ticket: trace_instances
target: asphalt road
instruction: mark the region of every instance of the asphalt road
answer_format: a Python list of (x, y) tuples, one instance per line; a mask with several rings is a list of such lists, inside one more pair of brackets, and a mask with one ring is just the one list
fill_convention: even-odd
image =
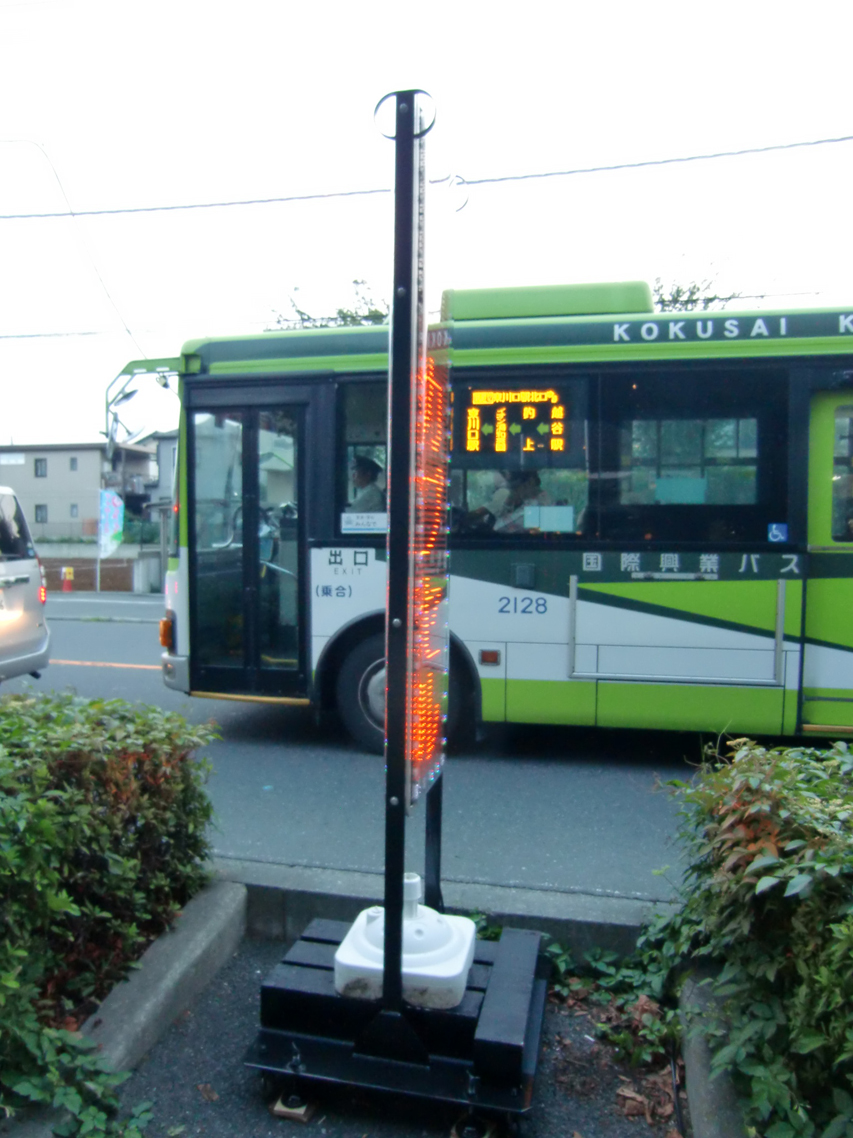
[[(359, 751), (334, 722), (317, 725), (309, 711), (186, 698), (165, 688), (160, 677), (157, 622), (163, 610), (160, 596), (74, 594), (49, 596), (48, 613), (52, 635), (52, 662), (39, 681), (24, 679), (5, 683), (3, 691), (73, 687), (82, 696), (140, 700), (181, 712), (194, 721), (216, 719), (223, 736), (206, 751), (214, 767), (209, 789), (216, 809), (215, 854), (225, 861), (354, 871), (379, 876), (383, 870), (383, 763)], [(699, 755), (699, 738), (644, 732), (615, 732), (509, 726), (490, 728), (483, 743), (450, 758), (445, 769), (443, 880), (635, 900), (671, 900), (678, 877), (677, 867), (660, 876), (661, 867), (677, 865), (675, 805), (657, 782), (684, 775)], [(422, 862), (424, 810), (416, 810), (408, 825), (409, 867), (417, 870)]]

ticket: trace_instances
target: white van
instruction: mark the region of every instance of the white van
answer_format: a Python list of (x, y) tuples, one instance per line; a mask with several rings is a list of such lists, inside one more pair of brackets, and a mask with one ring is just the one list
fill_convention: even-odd
[(0, 682), (25, 674), (37, 676), (49, 661), (50, 635), (45, 616), (46, 591), (44, 573), (35, 551), (23, 513), (12, 489), (0, 485)]

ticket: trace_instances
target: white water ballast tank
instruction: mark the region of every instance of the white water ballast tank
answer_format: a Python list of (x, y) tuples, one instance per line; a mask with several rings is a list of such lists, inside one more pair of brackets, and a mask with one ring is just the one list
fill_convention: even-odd
[[(458, 1006), (463, 998), (475, 949), (476, 929), (473, 921), (465, 917), (445, 915), (419, 903), (422, 895), (421, 880), (418, 874), (404, 874), (404, 896), (402, 962), (403, 999), (412, 1005), (427, 1008), (445, 1009)], [(344, 996), (367, 999), (378, 999), (382, 997), (384, 950), (384, 907), (372, 906), (359, 914), (335, 954), (335, 991)]]

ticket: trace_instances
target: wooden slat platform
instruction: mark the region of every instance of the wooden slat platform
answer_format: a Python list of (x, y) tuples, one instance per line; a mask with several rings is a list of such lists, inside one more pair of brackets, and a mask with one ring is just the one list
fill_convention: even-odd
[[(538, 971), (540, 933), (505, 928), (500, 942), (476, 941), (474, 959), (461, 1005), (452, 1009), (423, 1009), (405, 1005), (404, 1018), (421, 1042), (429, 1063), (402, 1063), (393, 1054), (375, 1055), (376, 1021), (382, 1002), (341, 996), (334, 989), (334, 953), (351, 926), (347, 923), (316, 918), (265, 980), (261, 990), (261, 1031), (246, 1060), (250, 1066), (289, 1077), (344, 1082), (521, 1113), (529, 1104), (538, 1051), (546, 983)], [(360, 1038), (373, 1041), (360, 1048)]]

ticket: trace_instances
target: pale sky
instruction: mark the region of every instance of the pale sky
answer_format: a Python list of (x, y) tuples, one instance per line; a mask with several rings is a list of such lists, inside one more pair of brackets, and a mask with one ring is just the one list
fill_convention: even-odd
[[(383, 188), (393, 185), (393, 146), (375, 128), (372, 109), (383, 95), (398, 88), (424, 87), (434, 98), (438, 118), (426, 144), (428, 176), (474, 179), (582, 169), (834, 138), (853, 133), (848, 79), (853, 6), (845, 2), (659, 2), (443, 2), (407, 6), (382, 0), (367, 5), (215, 0), (0, 0), (0, 215), (203, 203)], [(95, 440), (104, 421), (104, 389), (129, 359), (176, 355), (191, 337), (261, 332), (297, 288), (303, 307), (319, 315), (352, 302), (351, 280), (365, 279), (377, 297), (389, 298), (392, 263), (392, 197), (388, 194), (238, 207), (70, 218), (0, 219), (0, 444)], [(850, 194), (853, 142), (713, 160), (431, 191), (427, 215), (428, 306), (437, 310), (442, 288), (635, 279), (714, 280), (719, 290), (766, 295), (739, 307), (852, 306)], [(121, 416), (131, 429), (172, 427), (178, 400), (148, 380)]]

